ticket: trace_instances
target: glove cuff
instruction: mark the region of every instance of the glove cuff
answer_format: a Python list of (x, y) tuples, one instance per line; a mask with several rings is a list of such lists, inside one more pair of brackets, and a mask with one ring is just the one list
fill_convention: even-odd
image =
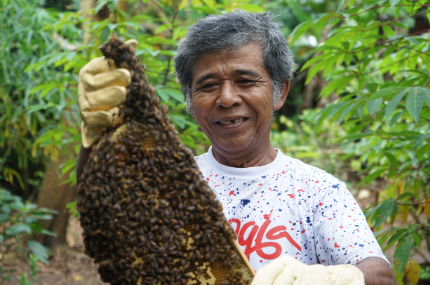
[(82, 143), (83, 147), (87, 149), (92, 147), (97, 140), (100, 136), (101, 131), (98, 133), (97, 133), (93, 131), (89, 131), (84, 122), (82, 122), (81, 127), (81, 131)]

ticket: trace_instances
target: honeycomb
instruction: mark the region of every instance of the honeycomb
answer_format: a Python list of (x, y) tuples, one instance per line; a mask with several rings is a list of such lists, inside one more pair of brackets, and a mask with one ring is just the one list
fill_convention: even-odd
[(121, 39), (114, 37), (100, 47), (102, 53), (118, 67), (126, 68), (131, 72), (132, 80), (126, 99), (114, 121), (114, 126), (104, 131), (100, 140), (93, 148), (78, 185), (77, 203), (82, 227), (86, 254), (93, 258), (102, 280), (113, 285), (170, 284), (251, 284), (254, 273), (247, 259), (237, 245), (235, 233), (223, 215), (222, 206), (202, 177), (194, 160), (192, 152), (181, 143), (174, 128), (166, 114), (166, 108), (160, 104), (160, 100), (146, 79), (145, 70), (139, 60), (130, 49)]

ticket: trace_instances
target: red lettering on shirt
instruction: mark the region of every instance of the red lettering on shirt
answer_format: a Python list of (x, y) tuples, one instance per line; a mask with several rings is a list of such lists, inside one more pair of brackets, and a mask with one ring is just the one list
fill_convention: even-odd
[[(282, 249), (281, 245), (275, 242), (263, 242), (263, 238), (265, 237), (269, 240), (277, 240), (285, 238), (299, 251), (301, 252), (301, 247), (288, 233), (285, 226), (277, 226), (267, 231), (268, 228), (271, 223), (270, 215), (264, 215), (266, 221), (259, 227), (254, 221), (246, 222), (241, 228), (241, 222), (237, 219), (229, 219), (230, 224), (236, 223), (236, 227), (235, 231), (238, 236), (238, 244), (245, 247), (244, 253), (249, 260), (251, 254), (254, 252), (261, 258), (268, 260), (272, 260), (278, 258), (282, 253)], [(273, 253), (268, 254), (263, 250), (270, 247), (275, 249)], [(246, 232), (250, 232), (246, 238), (245, 237)]]

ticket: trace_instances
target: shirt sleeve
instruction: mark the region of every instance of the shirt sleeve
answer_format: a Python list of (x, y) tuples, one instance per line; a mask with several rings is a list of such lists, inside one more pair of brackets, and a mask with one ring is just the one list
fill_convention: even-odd
[(389, 263), (382, 251), (370, 228), (362, 211), (352, 195), (348, 190), (344, 183), (329, 175), (321, 185), (319, 190), (319, 194), (313, 210), (314, 214), (314, 226), (316, 254), (320, 262), (325, 265), (344, 264), (350, 264), (355, 265), (364, 259), (371, 257), (380, 257)]

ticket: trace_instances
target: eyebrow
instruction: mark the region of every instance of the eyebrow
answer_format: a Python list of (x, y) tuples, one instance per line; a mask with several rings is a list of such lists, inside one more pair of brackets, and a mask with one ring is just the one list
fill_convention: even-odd
[(203, 81), (215, 75), (213, 74), (215, 73), (210, 73), (202, 76), (196, 81), (195, 86), (199, 86)]
[[(255, 77), (259, 77), (260, 75), (254, 71), (241, 69), (237, 69), (233, 71), (234, 76), (235, 75), (249, 75)], [(203, 81), (209, 78), (214, 76), (214, 73), (209, 73), (207, 74), (202, 76), (196, 81), (195, 86), (199, 86)]]

